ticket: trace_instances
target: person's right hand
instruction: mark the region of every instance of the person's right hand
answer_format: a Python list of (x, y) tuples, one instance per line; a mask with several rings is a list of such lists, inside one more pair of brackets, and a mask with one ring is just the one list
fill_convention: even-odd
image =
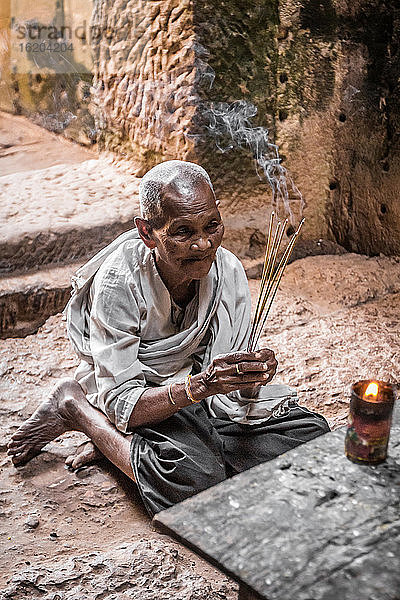
[(219, 394), (224, 394), (236, 390), (243, 391), (258, 385), (264, 385), (270, 381), (276, 372), (277, 364), (273, 351), (266, 348), (254, 352), (240, 351), (217, 356), (202, 374), (202, 380), (208, 395)]

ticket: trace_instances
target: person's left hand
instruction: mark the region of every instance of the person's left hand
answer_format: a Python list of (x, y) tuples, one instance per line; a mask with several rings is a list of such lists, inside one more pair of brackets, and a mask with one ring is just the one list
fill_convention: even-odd
[(264, 385), (268, 384), (272, 379), (276, 372), (278, 364), (274, 353), (271, 349), (263, 348), (256, 351), (256, 358), (266, 365), (269, 377), (265, 383), (261, 384), (258, 383), (251, 385), (247, 388), (241, 390), (241, 395), (246, 398), (255, 398), (258, 396), (260, 388)]

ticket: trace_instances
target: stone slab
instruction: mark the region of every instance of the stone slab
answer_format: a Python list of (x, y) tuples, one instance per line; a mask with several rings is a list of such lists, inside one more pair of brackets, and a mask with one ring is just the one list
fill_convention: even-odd
[(139, 215), (138, 191), (139, 179), (131, 175), (127, 163), (117, 165), (107, 156), (70, 165), (63, 164), (41, 169), (8, 175), (0, 178), (0, 273), (5, 274), (20, 270), (28, 270), (43, 265), (70, 262), (89, 257), (124, 231), (132, 227), (134, 216)]
[(300, 600), (329, 600), (333, 598), (365, 600), (395, 600), (399, 598), (400, 582), (399, 559), (400, 529), (399, 513), (400, 501), (400, 416), (397, 411), (387, 462), (377, 466), (362, 466), (351, 463), (345, 456), (343, 448), (345, 429), (336, 430), (285, 454), (273, 461), (259, 465), (157, 515), (154, 519), (155, 524), (200, 554), (227, 574), (268, 600), (286, 600), (291, 597)]

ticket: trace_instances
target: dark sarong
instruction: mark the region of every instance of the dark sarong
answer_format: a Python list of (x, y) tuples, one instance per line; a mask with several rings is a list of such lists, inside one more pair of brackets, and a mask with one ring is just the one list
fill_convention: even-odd
[(278, 416), (272, 416), (265, 424), (253, 425), (241, 425), (228, 419), (210, 418), (202, 402), (185, 408), (159, 424), (139, 427), (132, 436), (131, 451), (131, 463), (140, 493), (146, 508), (150, 516), (224, 480), (228, 477), (248, 469), (260, 463), (270, 460), (287, 451), (328, 431), (329, 427), (324, 417), (296, 404), (286, 409)]

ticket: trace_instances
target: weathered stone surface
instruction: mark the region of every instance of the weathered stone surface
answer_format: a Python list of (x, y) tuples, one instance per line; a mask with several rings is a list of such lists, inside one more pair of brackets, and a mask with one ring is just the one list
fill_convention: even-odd
[[(210, 170), (225, 212), (230, 246), (236, 244), (239, 255), (247, 255), (253, 234), (264, 232), (266, 216), (271, 204), (271, 192), (267, 182), (256, 174), (252, 151), (243, 147), (221, 153), (207, 130), (206, 113), (212, 102), (231, 103), (240, 100), (254, 104), (259, 109), (253, 125), (270, 128), (271, 141), (277, 141), (284, 162), (305, 199), (303, 238), (311, 240), (330, 239), (350, 250), (370, 254), (400, 254), (400, 211), (396, 186), (400, 175), (399, 28), (400, 10), (395, 0), (358, 0), (349, 4), (346, 0), (287, 0), (276, 2), (230, 0), (220, 5), (202, 1), (95, 0), (91, 23), (104, 33), (91, 41), (94, 60), (92, 87), (90, 73), (66, 82), (50, 76), (37, 80), (7, 75), (1, 90), (3, 106), (32, 115), (42, 125), (56, 131), (63, 131), (85, 143), (98, 138), (100, 146), (128, 157), (137, 176), (161, 160), (179, 158), (201, 162)], [(302, 210), (295, 193), (290, 193), (295, 221)]]
[(274, 118), (269, 99), (274, 97), (275, 91), (277, 11), (276, 6), (256, 1), (251, 2), (245, 7), (235, 0), (221, 6), (208, 2), (187, 3), (183, 1), (149, 2), (122, 0), (116, 3), (108, 1), (94, 4), (93, 22), (114, 32), (108, 40), (94, 44), (95, 64), (94, 98), (96, 119), (104, 147), (129, 156), (139, 175), (161, 160), (176, 158), (198, 161), (210, 171), (225, 216), (227, 245), (244, 257), (249, 250), (250, 238), (255, 232), (264, 230), (270, 195), (269, 186), (256, 173), (252, 152), (248, 149), (237, 149), (226, 154), (218, 151), (215, 140), (207, 135), (204, 114), (211, 101), (232, 101), (242, 99), (255, 102), (261, 114), (255, 124), (272, 125)]
[(96, 121), (100, 131), (100, 143), (108, 149), (127, 154), (136, 162), (139, 174), (143, 174), (147, 169), (163, 159), (174, 158), (189, 159), (192, 155), (193, 141), (187, 136), (197, 103), (196, 81), (196, 47), (193, 26), (192, 4), (184, 0), (174, 0), (150, 2), (143, 0), (106, 0), (94, 3), (93, 24), (111, 33), (106, 42), (103, 35), (92, 42), (94, 57), (94, 98)]
[(14, 291), (10, 294), (5, 294), (0, 291), (0, 338), (15, 337), (21, 337), (34, 333), (47, 319), (50, 315), (59, 313), (63, 310), (68, 301), (70, 294), (70, 285), (63, 288), (50, 289), (40, 286), (40, 288), (28, 288), (23, 291)]
[(319, 3), (312, 0), (284, 0), (279, 7), (281, 30), (279, 45), (277, 109), (278, 113), (277, 140), (298, 185), (304, 194), (307, 203), (305, 233), (309, 236), (319, 231), (322, 237), (329, 235), (348, 250), (371, 254), (379, 253), (400, 254), (400, 213), (397, 190), (400, 173), (399, 134), (400, 113), (398, 76), (400, 67), (399, 34), (400, 9), (397, 2), (325, 0)]
[[(138, 179), (131, 175), (129, 165), (119, 165), (104, 158), (99, 160), (95, 154), (61, 137), (43, 130), (23, 117), (0, 113), (0, 174), (0, 196), (2, 201), (0, 211), (0, 282), (0, 337), (27, 335), (34, 332), (51, 315), (61, 311), (69, 298), (71, 275), (83, 262), (120, 233), (132, 227), (132, 217), (138, 213), (137, 192)], [(82, 262), (64, 267), (54, 267), (61, 263), (69, 263), (80, 257)]]
[(89, 257), (120, 234), (133, 226), (133, 217), (139, 214), (138, 199), (139, 180), (131, 174), (129, 165), (113, 165), (110, 159), (103, 158), (72, 165), (59, 165), (36, 171), (25, 172), (23, 177), (18, 173), (0, 178), (1, 217), (0, 238), (0, 272), (4, 274), (19, 270), (25, 270), (52, 263), (70, 262)]
[(398, 551), (400, 540), (399, 506), (400, 414), (392, 427), (388, 461), (375, 467), (354, 465), (344, 456), (344, 429), (330, 432), (275, 459), (221, 483), (155, 516), (154, 520), (161, 528), (200, 553), (237, 580), (244, 582), (266, 599), (330, 600), (338, 596), (344, 600), (385, 598), (389, 600), (397, 600), (400, 587), (400, 573), (398, 567)]
[[(205, 130), (204, 112), (211, 102), (249, 101), (259, 109), (254, 124), (268, 127), (280, 146), (281, 154), (306, 202), (304, 237), (310, 239), (331, 238), (352, 252), (397, 254), (400, 250), (400, 215), (396, 198), (396, 183), (399, 177), (398, 122), (398, 8), (390, 0), (384, 3), (359, 1), (350, 5), (341, 1), (288, 0), (280, 3), (249, 2), (244, 9), (242, 3), (232, 0), (219, 7), (207, 2), (198, 2), (171, 10), (171, 5), (132, 3), (125, 0), (106, 11), (101, 3), (95, 6), (94, 17), (100, 24), (114, 27), (119, 19), (130, 18), (122, 42), (119, 37), (108, 44), (99, 46), (97, 69), (97, 90), (106, 146), (132, 154), (146, 168), (162, 158), (192, 158), (207, 166), (212, 173), (222, 205), (230, 216), (229, 229), (237, 244), (248, 243), (255, 230), (263, 231), (270, 198), (269, 186), (256, 176), (251, 152), (243, 148), (221, 154)], [(185, 31), (173, 42), (176, 33), (175, 9), (185, 23)], [(136, 25), (134, 45), (127, 43), (126, 31)], [(182, 78), (186, 86), (184, 96), (175, 92)], [(236, 228), (239, 217), (247, 223), (248, 231)], [(301, 209), (294, 201), (293, 210), (297, 218)], [(179, 77), (176, 70), (177, 59), (180, 67)]]
[(47, 269), (23, 275), (0, 279), (0, 338), (15, 337), (21, 337), (34, 333), (52, 315), (62, 312), (69, 299), (71, 290), (71, 277), (82, 263), (78, 263), (62, 267)]
[[(83, 434), (68, 433), (50, 444), (24, 468), (16, 470), (5, 453), (11, 435), (49, 393), (60, 378), (73, 376), (78, 360), (66, 336), (64, 323), (60, 315), (49, 318), (36, 334), (23, 338), (0, 340), (0, 511), (2, 515), (0, 538), (0, 590), (10, 589), (7, 579), (26, 571), (42, 573), (41, 568), (63, 565), (72, 557), (86, 555), (88, 550), (105, 554), (117, 546), (155, 539), (167, 542), (151, 529), (147, 515), (134, 486), (104, 463), (74, 473), (64, 468), (64, 460), (84, 438)], [(279, 364), (275, 381), (288, 383), (296, 389), (300, 399), (308, 408), (322, 412), (333, 426), (344, 424), (347, 416), (350, 384), (366, 377), (400, 382), (400, 325), (398, 317), (400, 306), (399, 279), (399, 265), (386, 258), (369, 258), (348, 253), (344, 256), (312, 257), (289, 264), (260, 344), (275, 350)], [(179, 553), (196, 563), (195, 573), (220, 584), (220, 575), (185, 549), (178, 547)], [(41, 520), (38, 528), (32, 531), (24, 530), (24, 521), (34, 513)], [(256, 299), (259, 282), (252, 280), (250, 284), (253, 306)], [(76, 594), (76, 600), (90, 598), (90, 578), (86, 579), (88, 594)], [(58, 535), (57, 541), (52, 541), (49, 536), (55, 530)]]
[[(23, 117), (0, 113), (0, 172), (5, 174), (0, 180), (0, 273), (5, 275), (49, 265), (88, 258), (122, 232), (132, 227), (134, 215), (139, 214), (138, 197), (139, 179), (132, 174), (133, 166), (128, 160), (117, 161), (108, 155), (98, 158), (95, 154), (33, 124)], [(229, 205), (221, 208), (226, 228), (224, 245), (240, 256), (253, 258), (262, 252), (264, 237), (258, 230), (257, 212), (248, 217), (240, 214), (240, 203), (234, 194)], [(229, 211), (234, 208), (236, 215)]]
[(39, 526), (40, 522), (37, 516), (31, 516), (25, 521), (24, 526), (27, 530), (31, 530), (35, 529)]
[(90, 552), (69, 558), (55, 559), (44, 565), (27, 568), (11, 577), (5, 589), (0, 592), (0, 600), (22, 600), (39, 597), (45, 600), (75, 600), (79, 598), (107, 598), (111, 600), (134, 599), (157, 600), (233, 600), (237, 595), (236, 586), (223, 577), (220, 582), (209, 581), (196, 573), (189, 561), (170, 541), (152, 540), (124, 544), (103, 552)]

